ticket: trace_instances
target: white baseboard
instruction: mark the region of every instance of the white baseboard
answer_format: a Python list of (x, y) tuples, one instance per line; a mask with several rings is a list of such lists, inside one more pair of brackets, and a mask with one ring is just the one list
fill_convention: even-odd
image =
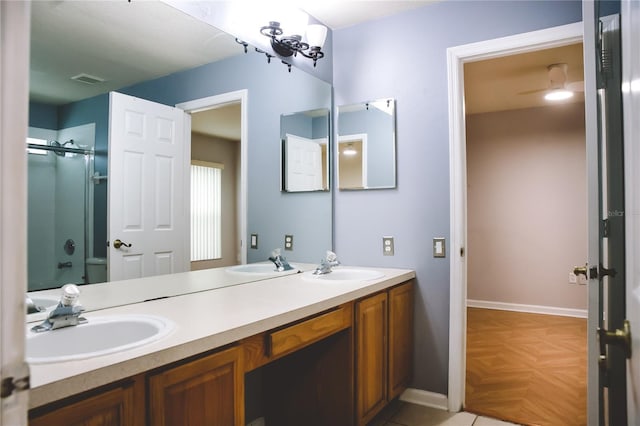
[(425, 406), (444, 410), (448, 410), (448, 403), (447, 396), (442, 394), (412, 388), (408, 388), (400, 395), (399, 399), (403, 401)]
[(487, 301), (467, 299), (467, 306), (470, 307), (492, 309), (522, 312), (541, 314), (564, 316), (583, 318), (588, 318), (588, 311), (585, 309), (574, 309), (534, 305), (530, 305)]

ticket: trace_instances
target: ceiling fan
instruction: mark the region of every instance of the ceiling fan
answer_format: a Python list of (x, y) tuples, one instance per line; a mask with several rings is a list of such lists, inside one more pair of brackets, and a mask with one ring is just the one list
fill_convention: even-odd
[(567, 82), (567, 73), (568, 65), (565, 63), (556, 63), (547, 66), (549, 83), (547, 88), (533, 90), (521, 92), (518, 94), (526, 94), (545, 93), (545, 99), (550, 101), (557, 100), (563, 100), (572, 97), (575, 92), (584, 92), (584, 81)]

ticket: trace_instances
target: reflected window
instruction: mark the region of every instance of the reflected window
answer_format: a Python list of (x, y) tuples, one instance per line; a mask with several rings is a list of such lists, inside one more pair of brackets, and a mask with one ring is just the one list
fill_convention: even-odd
[(192, 161), (191, 166), (191, 261), (209, 260), (221, 258), (221, 193), (222, 171), (224, 167), (222, 164), (199, 161)]

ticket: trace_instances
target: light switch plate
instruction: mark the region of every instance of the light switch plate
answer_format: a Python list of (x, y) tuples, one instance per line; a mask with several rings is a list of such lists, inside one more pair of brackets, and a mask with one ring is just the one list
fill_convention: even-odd
[(383, 236), (383, 255), (386, 256), (394, 256), (394, 238), (391, 236)]
[(294, 250), (293, 249), (293, 235), (285, 235), (284, 245), (284, 249), (290, 251)]
[(436, 258), (442, 258), (446, 257), (446, 253), (445, 238), (443, 237), (435, 237), (437, 238), (433, 238), (433, 257)]
[(251, 234), (250, 243), (250, 248), (253, 249), (257, 249), (258, 247), (258, 234)]

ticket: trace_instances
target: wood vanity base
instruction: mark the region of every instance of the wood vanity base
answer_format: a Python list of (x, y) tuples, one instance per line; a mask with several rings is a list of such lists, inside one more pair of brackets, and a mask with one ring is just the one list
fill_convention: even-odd
[(399, 395), (408, 386), (411, 375), (413, 344), (413, 279), (401, 284), (275, 329), (269, 330), (239, 341), (231, 345), (152, 370), (128, 379), (33, 409), (29, 413), (30, 425), (174, 426), (179, 425), (245, 426), (245, 408), (245, 373), (259, 370), (261, 377), (260, 393), (263, 414), (268, 425), (286, 426), (290, 425), (337, 426), (365, 425), (392, 399)]

